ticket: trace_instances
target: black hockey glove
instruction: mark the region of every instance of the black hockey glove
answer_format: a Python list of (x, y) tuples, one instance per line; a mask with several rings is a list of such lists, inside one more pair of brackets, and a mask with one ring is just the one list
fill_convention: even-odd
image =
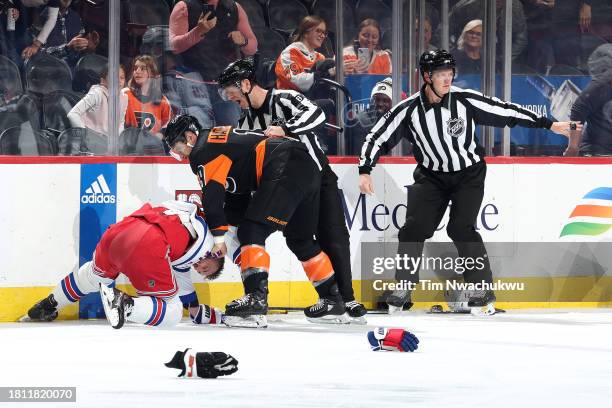
[(337, 65), (334, 60), (329, 58), (322, 60), (316, 62), (313, 68), (314, 72), (314, 77), (315, 81), (323, 77), (329, 77), (329, 70)]
[(184, 351), (177, 351), (171, 361), (164, 365), (170, 368), (174, 368), (182, 370), (178, 377), (191, 378), (199, 377), (204, 378), (215, 378), (219, 376), (229, 375), (235, 373), (238, 369), (238, 361), (230, 355), (222, 352), (197, 352), (189, 348)]

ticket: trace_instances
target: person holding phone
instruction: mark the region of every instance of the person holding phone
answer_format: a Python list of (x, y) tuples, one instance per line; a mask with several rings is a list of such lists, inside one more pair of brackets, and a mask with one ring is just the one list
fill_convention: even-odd
[(257, 50), (257, 40), (249, 24), (248, 18), (242, 6), (233, 0), (183, 0), (176, 3), (170, 16), (169, 29), (170, 45), (174, 54), (180, 56), (185, 67), (192, 71), (198, 72), (206, 86), (208, 93), (204, 97), (209, 99), (212, 108), (206, 122), (201, 125), (208, 128), (218, 125), (236, 125), (241, 111), (233, 104), (225, 102), (218, 96), (216, 80), (218, 76), (227, 65), (242, 55), (247, 56), (253, 55)]
[(391, 57), (388, 51), (382, 50), (380, 46), (381, 38), (381, 32), (380, 27), (377, 21), (373, 19), (366, 19), (359, 25), (357, 38), (353, 40), (353, 45), (344, 48), (343, 53), (344, 69), (346, 74), (379, 74), (384, 75), (391, 74), (392, 70), (391, 65)]

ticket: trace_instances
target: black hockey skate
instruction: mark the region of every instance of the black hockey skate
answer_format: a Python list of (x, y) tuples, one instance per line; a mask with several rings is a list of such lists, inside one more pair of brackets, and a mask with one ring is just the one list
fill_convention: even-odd
[(355, 300), (351, 300), (353, 301), (346, 302), (345, 305), (346, 312), (351, 322), (352, 323), (363, 324), (367, 324), (366, 318), (364, 317), (367, 313), (367, 311), (363, 304), (360, 303)]
[(413, 303), (411, 301), (411, 292), (407, 290), (395, 290), (387, 295), (386, 300), (388, 307), (388, 314), (395, 314), (400, 312), (403, 310), (408, 310), (412, 307)]
[(320, 298), (316, 304), (312, 305), (304, 310), (304, 314), (306, 315), (308, 321), (315, 323), (345, 324), (350, 323), (349, 317), (345, 313), (346, 311), (344, 303), (338, 296), (333, 298)]
[(100, 291), (102, 303), (105, 311), (106, 317), (109, 322), (114, 329), (119, 329), (124, 325), (126, 317), (130, 315), (134, 306), (134, 302), (132, 297), (117, 289), (108, 287), (104, 284), (100, 284)]
[(223, 322), (228, 326), (233, 327), (252, 327), (257, 328), (262, 327), (267, 327), (267, 322), (266, 315), (268, 311), (267, 293), (260, 291), (246, 294), (243, 296), (230, 302), (226, 306), (225, 314)]
[(55, 320), (58, 316), (58, 312), (57, 308), (58, 304), (54, 297), (52, 293), (49, 296), (41, 300), (28, 310), (27, 315), (22, 318), (21, 321), (36, 321), (49, 322)]
[(492, 315), (496, 313), (496, 310), (494, 304), (496, 300), (494, 293), (490, 289), (485, 291), (475, 291), (468, 301), (468, 306), (470, 309), (472, 315)]

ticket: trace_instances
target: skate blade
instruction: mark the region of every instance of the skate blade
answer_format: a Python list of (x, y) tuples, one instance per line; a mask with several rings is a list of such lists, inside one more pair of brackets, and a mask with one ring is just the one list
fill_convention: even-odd
[(367, 324), (367, 319), (364, 317), (366, 316), (354, 317), (348, 316), (350, 324), (365, 325)]
[(484, 306), (475, 307), (471, 307), (470, 313), (475, 316), (484, 316), (493, 315), (497, 312), (493, 304), (488, 304)]
[(101, 299), (105, 314), (107, 320), (112, 327), (118, 330), (122, 325), (118, 327), (119, 323), (119, 319), (118, 312), (110, 307), (114, 298), (114, 293), (112, 289), (108, 287), (103, 284), (100, 284), (100, 291)]
[(34, 320), (33, 320), (26, 314), (17, 320), (17, 322), (34, 322)]
[(233, 316), (229, 316), (225, 315), (223, 318), (222, 323), (229, 327), (255, 328), (265, 328), (268, 326), (267, 319), (266, 315), (254, 315), (245, 317)]
[(319, 324), (350, 324), (350, 319), (346, 313), (341, 315), (331, 315), (325, 316), (318, 318), (312, 318), (308, 317), (306, 318), (309, 322)]

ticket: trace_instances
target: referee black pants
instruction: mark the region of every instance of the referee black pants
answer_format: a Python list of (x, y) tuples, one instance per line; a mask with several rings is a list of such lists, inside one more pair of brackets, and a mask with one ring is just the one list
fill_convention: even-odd
[[(446, 230), (457, 249), (459, 257), (482, 258), (483, 267), (466, 269), (463, 274), (465, 282), (492, 282), (492, 275), (486, 250), (481, 237), (475, 228), (476, 221), (484, 194), (484, 183), (486, 175), (486, 163), (482, 161), (463, 170), (451, 173), (433, 172), (419, 165), (414, 172), (414, 183), (408, 190), (406, 222), (399, 232), (398, 237), (400, 242), (398, 250), (399, 256), (407, 255), (414, 258), (419, 258), (423, 251), (424, 241), (432, 237), (442, 218), (450, 201), (451, 205), (449, 221)], [(420, 271), (407, 268), (396, 270), (396, 279), (418, 282)]]
[(352, 279), (350, 249), (349, 235), (342, 206), (340, 191), (338, 187), (338, 178), (329, 165), (322, 168), (321, 177), (319, 217), (316, 235), (321, 248), (329, 257), (333, 267), (340, 294), (345, 302), (347, 302), (355, 300), (352, 284)]

